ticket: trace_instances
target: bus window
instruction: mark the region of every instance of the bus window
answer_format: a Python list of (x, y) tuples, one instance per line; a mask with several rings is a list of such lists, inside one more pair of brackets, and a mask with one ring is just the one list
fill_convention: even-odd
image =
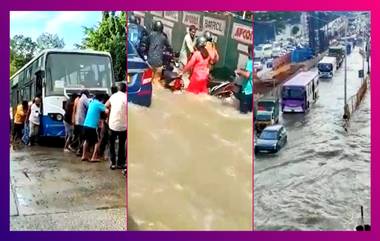
[(31, 81), (33, 79), (33, 75), (32, 70), (33, 70), (33, 66), (31, 64), (27, 70), (27, 82)]

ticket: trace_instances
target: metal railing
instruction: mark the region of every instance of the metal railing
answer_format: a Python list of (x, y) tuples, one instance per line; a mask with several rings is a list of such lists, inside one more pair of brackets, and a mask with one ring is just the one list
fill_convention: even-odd
[(367, 76), (362, 83), (361, 87), (358, 89), (357, 93), (348, 98), (347, 103), (344, 107), (344, 114), (343, 118), (348, 121), (349, 121), (352, 115), (359, 107), (367, 91), (368, 86), (369, 84), (369, 80), (368, 76)]

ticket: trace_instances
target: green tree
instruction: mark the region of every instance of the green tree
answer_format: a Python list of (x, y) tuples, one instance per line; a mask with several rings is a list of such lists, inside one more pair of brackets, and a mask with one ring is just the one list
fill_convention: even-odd
[(298, 26), (293, 26), (292, 30), (291, 31), (292, 35), (294, 35), (298, 34), (299, 30), (300, 30)]
[(76, 47), (82, 49), (89, 48), (98, 51), (105, 51), (110, 53), (112, 57), (115, 76), (115, 81), (122, 81), (126, 79), (126, 12), (121, 12), (120, 14), (116, 14), (116, 12), (112, 12), (104, 11), (101, 22), (97, 26), (89, 28), (90, 27), (84, 27), (85, 37), (81, 44), (77, 44)]
[(278, 33), (285, 29), (286, 24), (291, 23), (299, 23), (302, 12), (256, 12), (254, 15), (254, 21), (260, 22), (262, 21), (266, 22), (267, 21), (274, 21), (275, 26), (276, 28), (276, 32)]
[(15, 35), (10, 41), (10, 74), (12, 75), (20, 68), (32, 59), (34, 55), (37, 45), (30, 37), (26, 37), (22, 35)]
[(59, 38), (56, 34), (44, 33), (38, 37), (36, 42), (32, 40), (32, 38), (21, 35), (16, 35), (11, 38), (10, 43), (10, 73), (11, 77), (14, 73), (26, 64), (39, 52), (46, 49), (51, 48), (63, 48), (65, 45), (63, 39)]
[(47, 49), (55, 49), (53, 48), (61, 49), (65, 47), (65, 44), (63, 38), (58, 38), (60, 37), (56, 34), (47, 33), (43, 33), (37, 38), (36, 43), (37, 45), (37, 49), (39, 52), (44, 50)]

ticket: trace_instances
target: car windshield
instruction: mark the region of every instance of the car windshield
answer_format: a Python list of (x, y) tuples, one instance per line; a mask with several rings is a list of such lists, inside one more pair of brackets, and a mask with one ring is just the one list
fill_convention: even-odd
[(256, 47), (257, 52), (258, 51), (261, 51), (263, 48), (260, 46)]
[(343, 53), (343, 47), (339, 48), (330, 48), (329, 51), (329, 55), (333, 55), (333, 56), (337, 54)]
[(259, 102), (258, 105), (258, 109), (261, 110), (272, 110), (274, 106), (274, 104), (275, 103), (271, 102), (267, 101), (269, 102)]
[(273, 131), (265, 130), (261, 133), (260, 138), (260, 139), (267, 140), (277, 140), (278, 135), (277, 131)]
[(48, 54), (46, 64), (46, 95), (63, 95), (64, 88), (105, 88), (109, 89), (111, 87), (113, 76), (111, 62), (111, 58), (105, 55), (74, 53), (51, 53), (53, 54)]
[(272, 117), (271, 113), (258, 113), (256, 117), (257, 120), (260, 121), (270, 121)]
[(285, 99), (290, 99), (303, 100), (305, 96), (304, 95), (304, 89), (301, 87), (297, 88), (289, 87), (285, 87), (282, 92), (282, 98)]
[(318, 64), (318, 70), (322, 72), (331, 71), (332, 69), (332, 64), (330, 63), (322, 63)]

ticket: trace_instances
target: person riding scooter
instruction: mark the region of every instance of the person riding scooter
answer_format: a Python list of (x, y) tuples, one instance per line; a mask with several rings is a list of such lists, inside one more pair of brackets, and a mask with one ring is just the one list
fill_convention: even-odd
[(148, 38), (147, 44), (148, 48), (147, 60), (149, 64), (153, 70), (153, 74), (152, 81), (154, 85), (160, 87), (164, 87), (164, 83), (161, 79), (163, 67), (164, 55), (164, 51), (172, 51), (167, 38), (163, 33), (163, 29), (164, 27), (162, 21), (156, 21), (153, 23), (152, 30), (153, 30), (150, 34)]
[(147, 46), (146, 41), (147, 43), (148, 34), (147, 30), (142, 26), (138, 24), (138, 20), (134, 14), (130, 14), (128, 18), (128, 39), (134, 46), (140, 56), (144, 59), (146, 54), (147, 54)]

